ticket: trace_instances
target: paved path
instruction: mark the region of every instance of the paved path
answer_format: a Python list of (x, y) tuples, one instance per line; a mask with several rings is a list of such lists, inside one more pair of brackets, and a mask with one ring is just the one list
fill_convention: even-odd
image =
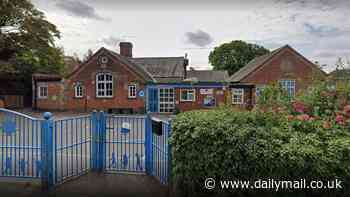
[(133, 175), (111, 174), (102, 174), (90, 173), (79, 178), (65, 183), (55, 188), (55, 190), (50, 192), (49, 194), (41, 192), (39, 185), (24, 183), (19, 183), (15, 184), (11, 183), (0, 183), (0, 188), (1, 196), (12, 197), (12, 196), (19, 197), (34, 196), (39, 197), (43, 196), (66, 197), (72, 196), (77, 197), (109, 196), (118, 197), (168, 197), (168, 191), (167, 187), (160, 185), (158, 181), (151, 177), (143, 175)]

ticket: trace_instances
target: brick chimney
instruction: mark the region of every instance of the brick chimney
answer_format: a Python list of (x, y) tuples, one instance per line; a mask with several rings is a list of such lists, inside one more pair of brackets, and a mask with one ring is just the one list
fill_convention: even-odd
[(187, 77), (187, 67), (189, 64), (188, 55), (186, 52), (184, 59), (183, 65), (184, 71), (184, 79), (188, 78)]
[(120, 45), (120, 55), (127, 57), (132, 57), (132, 48), (133, 46), (131, 42), (120, 42), (119, 47)]

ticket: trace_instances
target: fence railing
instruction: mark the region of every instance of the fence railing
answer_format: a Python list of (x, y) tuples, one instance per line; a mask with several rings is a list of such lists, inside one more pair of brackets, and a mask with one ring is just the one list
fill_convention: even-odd
[(10, 110), (0, 108), (0, 177), (28, 178), (41, 179), (43, 188), (46, 189), (93, 170), (103, 172), (145, 173), (155, 177), (163, 184), (168, 184), (170, 175), (170, 148), (168, 140), (171, 132), (171, 125), (170, 121), (155, 119), (148, 115), (129, 116), (107, 115), (103, 112), (94, 112), (88, 115), (54, 120), (51, 113), (45, 112), (42, 119), (32, 117)]

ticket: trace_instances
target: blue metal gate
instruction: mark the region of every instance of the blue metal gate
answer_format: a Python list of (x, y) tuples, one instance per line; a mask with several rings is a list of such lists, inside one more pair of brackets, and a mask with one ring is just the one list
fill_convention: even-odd
[(162, 184), (168, 184), (170, 177), (170, 153), (169, 138), (171, 131), (171, 125), (170, 121), (158, 120), (156, 120), (161, 122), (161, 135), (155, 134), (157, 133), (152, 132), (152, 138), (149, 147), (150, 145), (151, 157), (150, 161), (151, 163), (151, 175), (152, 175), (158, 179)]
[(54, 121), (53, 130), (54, 133), (53, 138), (53, 144), (54, 148), (53, 157), (53, 169), (54, 174), (53, 179), (53, 184), (57, 184), (78, 176), (88, 173), (92, 166), (92, 133), (94, 130), (91, 115), (86, 115), (72, 118), (60, 119)]
[(106, 122), (107, 127), (106, 130), (106, 141), (105, 139), (106, 150), (104, 159), (106, 164), (105, 169), (108, 172), (125, 172), (144, 173), (146, 169), (145, 168), (145, 140), (147, 120), (147, 116), (130, 116), (108, 115)]
[(43, 187), (47, 189), (58, 184), (64, 183), (66, 181), (78, 177), (91, 171), (96, 171), (110, 173), (139, 173), (154, 176), (163, 184), (167, 184), (169, 179), (169, 159), (170, 161), (168, 140), (170, 133), (170, 121), (154, 120), (161, 123), (161, 134), (152, 132), (152, 119), (150, 115), (135, 115), (129, 116), (111, 115), (107, 115), (103, 112), (94, 112), (89, 115), (54, 120), (50, 112), (46, 112), (43, 119), (34, 118), (20, 113), (0, 108), (0, 158), (1, 162), (0, 177), (13, 177), (41, 179)]

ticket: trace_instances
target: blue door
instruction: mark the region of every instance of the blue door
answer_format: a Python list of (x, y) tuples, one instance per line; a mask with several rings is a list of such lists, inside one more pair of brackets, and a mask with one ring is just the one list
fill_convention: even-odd
[(158, 112), (158, 89), (156, 88), (149, 88), (148, 91), (148, 110), (151, 112)]

